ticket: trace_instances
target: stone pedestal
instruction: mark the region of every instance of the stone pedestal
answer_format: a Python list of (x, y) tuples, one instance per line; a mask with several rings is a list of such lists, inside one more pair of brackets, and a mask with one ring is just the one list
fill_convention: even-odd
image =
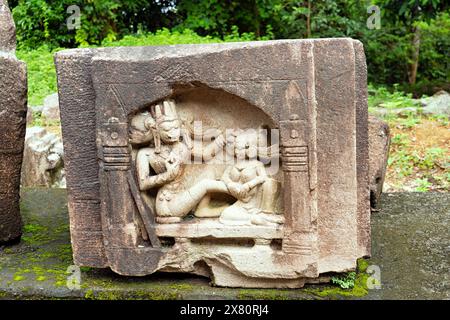
[(300, 287), (309, 282), (316, 282), (324, 273), (349, 271), (355, 268), (357, 258), (370, 255), (370, 215), (368, 169), (368, 125), (365, 57), (361, 43), (351, 39), (319, 39), (154, 47), (87, 49), (60, 51), (55, 58), (57, 69), (72, 241), (75, 263), (85, 266), (108, 267), (122, 275), (144, 276), (158, 271), (193, 273), (211, 277), (216, 285), (236, 287)]
[(20, 175), (25, 132), (27, 107), (27, 82), (26, 65), (15, 58), (15, 48), (16, 44), (15, 33), (15, 26), (6, 0), (0, 0), (0, 243), (15, 240), (21, 236), (21, 223), (19, 201)]

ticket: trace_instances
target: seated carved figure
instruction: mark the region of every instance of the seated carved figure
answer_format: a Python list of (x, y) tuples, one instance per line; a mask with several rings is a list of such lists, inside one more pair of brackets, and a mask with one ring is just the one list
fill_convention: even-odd
[[(152, 114), (145, 118), (145, 126), (152, 134), (154, 141), (154, 146), (140, 149), (137, 154), (136, 163), (139, 187), (142, 192), (159, 187), (155, 202), (157, 221), (161, 223), (178, 222), (195, 208), (206, 194), (212, 192), (229, 192), (224, 182), (211, 179), (204, 179), (190, 187), (185, 184), (184, 169), (189, 160), (193, 151), (190, 147), (190, 137), (182, 127), (175, 108), (175, 104), (172, 100), (168, 100), (151, 108)], [(202, 152), (215, 153), (224, 146), (224, 140), (221, 136), (210, 143), (210, 148), (205, 148)], [(196, 156), (207, 157), (206, 153)], [(145, 137), (150, 135), (142, 135)]]
[[(142, 192), (157, 188), (156, 198), (154, 204), (157, 222), (164, 223), (178, 222), (192, 211), (197, 218), (218, 218), (223, 224), (258, 224), (262, 225), (283, 223), (283, 216), (274, 214), (276, 198), (279, 183), (268, 176), (264, 165), (257, 157), (269, 153), (267, 146), (258, 147), (258, 139), (264, 139), (259, 131), (250, 129), (246, 130), (235, 130), (225, 138), (220, 133), (202, 148), (192, 148), (192, 137), (189, 128), (184, 127), (177, 114), (174, 101), (168, 100), (150, 107), (151, 111), (134, 116), (129, 140), (136, 145), (148, 145), (137, 152), (136, 165), (139, 188)], [(213, 164), (215, 155), (227, 164), (222, 166), (217, 180), (213, 175), (206, 174), (193, 180), (192, 173), (186, 172), (186, 167), (192, 158), (201, 159), (207, 173), (218, 167)], [(229, 194), (235, 198), (235, 202), (211, 205), (211, 195), (215, 193)], [(225, 159), (222, 152), (226, 148)]]
[(228, 138), (227, 151), (229, 155), (235, 157), (236, 163), (228, 167), (225, 171), (222, 179), (225, 183), (229, 191), (237, 200), (234, 204), (225, 209), (220, 216), (220, 221), (225, 224), (238, 225), (254, 224), (259, 225), (263, 225), (280, 224), (284, 222), (282, 215), (272, 214), (274, 210), (274, 196), (277, 192), (278, 183), (267, 175), (264, 165), (261, 161), (257, 160), (258, 146), (258, 139), (264, 138), (254, 130), (247, 131), (239, 130)]

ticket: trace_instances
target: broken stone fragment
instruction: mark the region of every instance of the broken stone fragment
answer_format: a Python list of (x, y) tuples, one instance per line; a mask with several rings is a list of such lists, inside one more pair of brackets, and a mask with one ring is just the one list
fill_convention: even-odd
[(369, 176), (370, 198), (371, 208), (375, 210), (378, 206), (383, 188), (383, 185), (385, 177), (390, 143), (390, 131), (387, 123), (373, 116), (369, 116)]
[(15, 26), (6, 1), (0, 0), (0, 122), (0, 243), (14, 240), (19, 238), (21, 234), (21, 221), (19, 203), (20, 175), (25, 132), (27, 109), (27, 78), (26, 65), (15, 58)]
[(47, 187), (54, 187), (65, 188), (65, 174), (63, 166), (63, 147), (61, 138), (54, 134), (47, 132), (44, 128), (38, 127), (30, 127), (26, 131), (24, 154), (21, 182), (24, 187), (42, 186)]
[(59, 101), (57, 92), (48, 96), (44, 99), (44, 102), (42, 110), (42, 117), (46, 120), (44, 121), (51, 122), (60, 121)]

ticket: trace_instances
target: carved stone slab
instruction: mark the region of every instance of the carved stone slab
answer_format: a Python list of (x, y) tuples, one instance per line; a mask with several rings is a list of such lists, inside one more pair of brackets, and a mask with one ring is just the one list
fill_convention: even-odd
[(360, 42), (350, 39), (320, 39), (155, 47), (80, 49), (59, 52), (55, 57), (57, 69), (73, 249), (75, 262), (81, 266), (108, 267), (122, 275), (147, 275), (156, 271), (193, 273), (211, 277), (216, 285), (236, 287), (300, 287), (327, 272), (341, 272), (355, 268), (357, 258), (370, 255), (370, 215), (368, 177), (368, 147), (366, 69), (364, 53)]
[(26, 65), (15, 58), (15, 26), (6, 1), (0, 0), (0, 243), (17, 239), (21, 234), (21, 223), (19, 202), (20, 175), (22, 160), (22, 154), (24, 145), (27, 105), (27, 86)]

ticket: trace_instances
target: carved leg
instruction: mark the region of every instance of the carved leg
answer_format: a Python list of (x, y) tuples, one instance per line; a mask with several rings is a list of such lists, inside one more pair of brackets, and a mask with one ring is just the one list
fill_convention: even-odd
[[(223, 181), (209, 180), (203, 180), (198, 183), (189, 189), (180, 193), (173, 195), (169, 201), (165, 200), (157, 200), (156, 205), (157, 214), (161, 217), (184, 217), (195, 208), (208, 193), (215, 192), (219, 192), (228, 193), (228, 189)], [(160, 218), (158, 221), (162, 221)]]

